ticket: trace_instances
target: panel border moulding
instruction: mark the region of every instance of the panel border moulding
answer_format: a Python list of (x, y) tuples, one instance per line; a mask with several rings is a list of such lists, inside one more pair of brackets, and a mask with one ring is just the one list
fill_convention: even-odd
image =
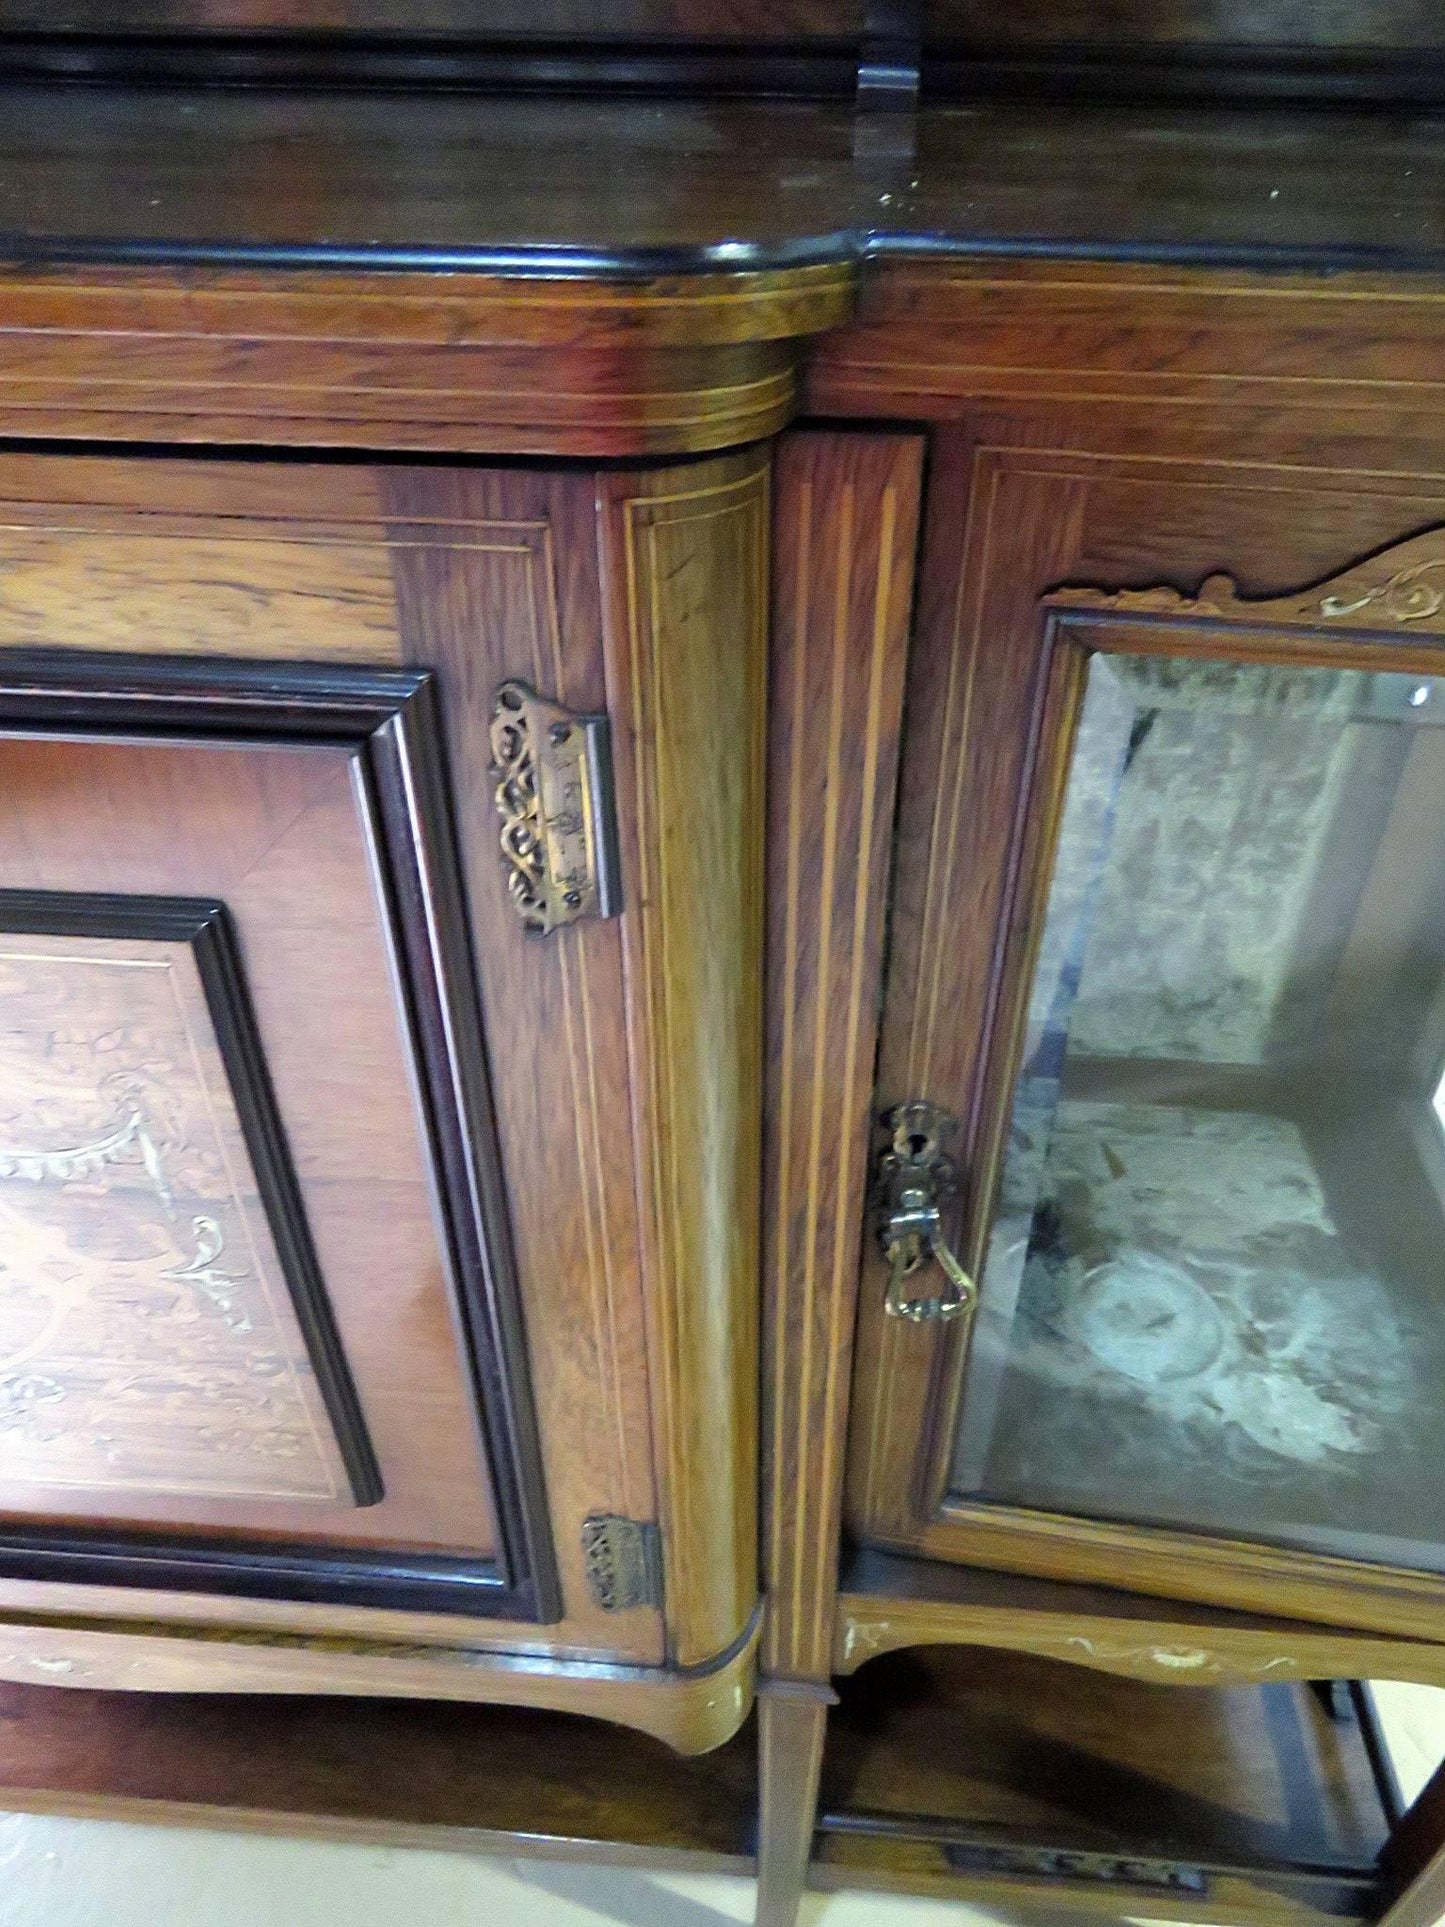
[(17, 734), (326, 742), (355, 751), (366, 780), (432, 1160), (501, 1540), (499, 1556), (477, 1558), (172, 1536), (11, 1525), (0, 1533), (0, 1575), (36, 1580), (442, 1611), (545, 1622), (558, 1617), (559, 1603), (481, 1028), (448, 804), (434, 677), (427, 671), (168, 658), (49, 650), (13, 650), (0, 655), (0, 724)]

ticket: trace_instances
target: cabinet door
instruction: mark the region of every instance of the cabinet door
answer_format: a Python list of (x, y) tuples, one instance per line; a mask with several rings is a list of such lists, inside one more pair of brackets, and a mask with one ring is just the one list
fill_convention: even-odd
[(217, 1622), (286, 1637), (341, 1634), (703, 1666), (744, 1639), (754, 1612), (761, 772), (768, 461), (758, 453), (649, 473), (53, 456), (0, 452), (0, 1613), (76, 1612), (189, 1638), (198, 1683)]
[(4, 981), (0, 1441), (6, 1512), (0, 1571), (50, 1577), (547, 1617), (555, 1608), (499, 1170), (448, 811), (434, 683), (428, 673), (18, 650), (0, 658), (0, 968)]
[[(1445, 1592), (1445, 1522), (1437, 1472), (1445, 1453), (1445, 1097), (1445, 620), (1445, 535), (1429, 491), (1327, 489), (1303, 471), (1201, 463), (1150, 492), (1125, 459), (1089, 464), (990, 450), (960, 560), (943, 563), (940, 523), (958, 527), (958, 500), (935, 506), (933, 590), (963, 584), (952, 605), (926, 603), (913, 683), (878, 1104), (899, 1135), (878, 1149), (936, 1191), (940, 1221), (919, 1240), (886, 1232), (880, 1191), (865, 1270), (849, 1507), (860, 1535), (977, 1563), (1415, 1633), (1429, 1630)], [(936, 1258), (941, 1243), (977, 1284), (955, 1292)], [(917, 1269), (889, 1280), (887, 1244)], [(929, 625), (945, 620), (948, 645), (929, 654)]]

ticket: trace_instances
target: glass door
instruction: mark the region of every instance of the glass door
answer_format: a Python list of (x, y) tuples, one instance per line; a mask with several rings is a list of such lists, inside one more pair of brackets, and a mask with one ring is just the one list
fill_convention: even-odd
[(1126, 630), (1074, 666), (1081, 685), (1018, 1035), (951, 1451), (949, 1501), (1180, 1528), (1437, 1572), (1445, 1558), (1445, 680), (1397, 670), (1264, 660), (1153, 651)]
[[(876, 1097), (879, 1119), (932, 1119), (908, 1185), (930, 1194), (900, 1216), (899, 1141), (879, 1126), (873, 1211), (861, 1282), (846, 1521), (854, 1541), (974, 1566), (1434, 1639), (1445, 1578), (1445, 523), (1304, 591), (1253, 601), (1216, 575), (1198, 591), (1019, 588), (1001, 571), (970, 629), (925, 630), (915, 646)], [(951, 1291), (943, 1252), (973, 1281)], [(1197, 514), (1224, 517), (1231, 505), (1211, 493)], [(1039, 496), (1038, 527), (1067, 529)]]

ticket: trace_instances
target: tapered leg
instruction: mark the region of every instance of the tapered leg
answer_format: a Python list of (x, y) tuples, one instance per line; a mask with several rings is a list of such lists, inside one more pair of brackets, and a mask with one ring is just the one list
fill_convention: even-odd
[(1415, 1879), (1396, 1899), (1386, 1914), (1381, 1917), (1378, 1927), (1436, 1927), (1445, 1917), (1445, 1850), (1423, 1868)]
[(1395, 1830), (1381, 1857), (1382, 1869), (1393, 1891), (1393, 1898), (1377, 1927), (1436, 1927), (1445, 1917), (1445, 1766), (1440, 1767)]
[(824, 1683), (767, 1679), (759, 1685), (759, 1758), (760, 1810), (756, 1927), (794, 1927), (811, 1853), (828, 1708), (837, 1697)]

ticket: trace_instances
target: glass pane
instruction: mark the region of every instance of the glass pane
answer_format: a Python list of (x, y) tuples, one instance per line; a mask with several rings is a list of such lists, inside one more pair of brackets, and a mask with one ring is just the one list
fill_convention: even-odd
[(1381, 673), (1116, 655), (1093, 658), (1069, 780), (954, 1454), (955, 1495), (1095, 1517), (1158, 1522), (1428, 1568), (1445, 1569), (1445, 737), (1445, 681)]

